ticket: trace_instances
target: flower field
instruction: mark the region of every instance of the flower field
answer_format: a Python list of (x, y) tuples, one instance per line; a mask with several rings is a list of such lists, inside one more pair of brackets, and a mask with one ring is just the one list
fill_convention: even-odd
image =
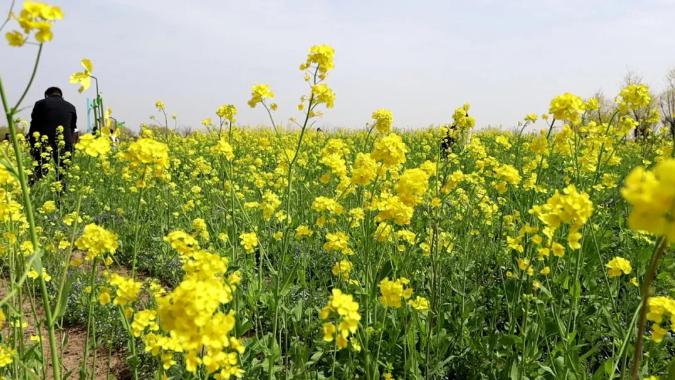
[[(675, 379), (675, 157), (675, 129), (662, 122), (667, 116), (645, 84), (629, 84), (610, 101), (565, 93), (553, 99), (544, 114), (528, 114), (514, 130), (478, 130), (469, 105), (460, 106), (438, 127), (409, 131), (398, 130), (391, 110), (377, 109), (365, 128), (321, 133), (313, 125), (337, 100), (330, 83), (335, 51), (328, 45), (315, 45), (298, 62), (308, 88), (291, 123), (275, 119), (274, 90), (264, 84), (253, 85), (248, 105), (270, 116), (269, 128), (251, 128), (238, 124), (236, 105), (221, 105), (198, 132), (183, 135), (161, 123), (122, 135), (110, 129), (83, 135), (63, 167), (50, 162), (48, 176), (31, 187), (28, 180), (33, 165), (27, 141), (17, 130), (17, 109), (0, 86), (11, 139), (0, 144), (0, 325), (0, 376), (9, 379), (69, 378), (194, 379), (599, 379)], [(58, 8), (27, 1), (7, 41), (18, 47), (33, 37), (40, 48), (52, 38), (47, 26), (63, 17)], [(87, 91), (94, 65), (83, 59), (84, 71), (73, 75), (71, 81)], [(42, 139), (43, 157), (52, 157), (50, 144)], [(158, 100), (156, 110), (166, 116), (166, 105)], [(75, 348), (68, 338), (77, 332), (80, 339)], [(109, 113), (100, 114), (104, 127), (110, 123)], [(75, 350), (78, 360), (69, 360), (67, 352)], [(532, 125), (539, 120), (547, 126), (541, 130)]]

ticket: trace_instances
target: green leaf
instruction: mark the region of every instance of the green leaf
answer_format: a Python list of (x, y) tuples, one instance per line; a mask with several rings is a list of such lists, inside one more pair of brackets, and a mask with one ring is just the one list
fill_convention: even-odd
[(314, 364), (319, 362), (319, 361), (323, 355), (324, 354), (323, 351), (321, 351), (314, 353), (310, 358), (310, 360), (305, 363), (306, 366), (310, 366)]
[(58, 307), (54, 314), (54, 319), (60, 319), (64, 314), (66, 310), (69, 297), (74, 279), (73, 277), (68, 277), (65, 282), (63, 290), (57, 304)]
[(513, 380), (520, 380), (520, 372), (517, 360), (513, 360), (515, 361), (513, 362), (510, 370), (510, 379)]
[(42, 255), (42, 251), (39, 247), (38, 249), (34, 251), (33, 257), (31, 257), (32, 264), (32, 268), (38, 273), (42, 273), (43, 266), (41, 260)]

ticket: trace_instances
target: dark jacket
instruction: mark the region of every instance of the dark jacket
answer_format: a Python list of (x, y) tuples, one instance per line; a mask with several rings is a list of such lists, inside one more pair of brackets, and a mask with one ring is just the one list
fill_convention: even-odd
[(56, 152), (56, 131), (58, 126), (63, 126), (63, 133), (66, 151), (72, 151), (73, 147), (77, 119), (75, 107), (60, 96), (49, 96), (47, 98), (37, 101), (34, 106), (31, 116), (31, 122), (29, 132), (29, 140), (32, 144), (36, 142), (33, 136), (34, 132), (39, 132), (41, 136), (48, 136), (49, 141)]

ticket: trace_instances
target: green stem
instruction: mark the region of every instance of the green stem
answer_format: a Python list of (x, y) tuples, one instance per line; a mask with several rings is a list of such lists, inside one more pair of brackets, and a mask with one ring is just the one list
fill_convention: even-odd
[[(65, 258), (61, 280), (56, 298), (57, 302), (54, 308), (53, 314), (57, 316), (62, 306), (62, 295), (65, 289), (65, 285), (67, 281), (68, 269), (73, 250), (73, 246), (75, 238), (75, 231), (77, 231), (78, 223), (78, 217), (76, 217), (74, 223), (72, 231), (68, 253)], [(79, 216), (80, 209), (82, 196), (80, 195), (77, 202), (75, 214)]]
[(378, 338), (378, 342), (375, 360), (376, 366), (378, 362), (379, 364), (379, 360), (382, 343), (383, 335), (385, 328), (386, 319), (387, 313), (387, 309), (385, 305), (383, 312), (382, 321), (382, 322), (379, 339)]
[[(134, 221), (135, 230), (134, 235), (134, 244), (132, 250), (132, 269), (131, 278), (135, 280), (136, 270), (136, 265), (138, 249), (138, 240), (140, 232), (141, 224), (140, 225), (139, 220), (141, 213), (141, 207), (144, 188), (139, 190), (139, 195), (137, 200), (135, 220)], [(141, 182), (145, 182), (146, 172), (148, 170), (144, 170), (143, 178)]]
[[(568, 331), (573, 331), (576, 327), (576, 323), (578, 312), (579, 300), (581, 296), (576, 290), (574, 291), (572, 311), (568, 325)], [(577, 289), (580, 289), (581, 286), (580, 281), (580, 272), (581, 266), (583, 262), (583, 247), (577, 250), (577, 258), (575, 266), (575, 281), (573, 286)]]
[[(13, 115), (18, 110), (20, 105), (25, 98), (33, 82), (36, 75), (42, 51), (43, 45), (42, 43), (38, 46), (38, 50), (32, 72), (28, 82), (22, 94), (14, 107), (10, 110)], [(6, 108), (5, 110), (6, 114), (7, 112)]]
[(525, 300), (525, 311), (523, 316), (522, 331), (523, 338), (522, 347), (522, 354), (520, 364), (519, 378), (522, 379), (526, 360), (526, 354), (527, 332), (529, 316), (529, 310), (530, 300)]
[(0, 32), (6, 26), (8, 22), (12, 19), (13, 9), (15, 5), (15, 1), (17, 0), (12, 0), (8, 11), (7, 16), (5, 20), (0, 27)]
[(132, 372), (132, 379), (137, 380), (138, 378), (138, 366), (136, 363), (137, 359), (135, 338), (133, 334), (128, 320), (125, 314), (122, 305), (118, 309), (122, 323), (124, 327), (127, 331), (129, 335), (130, 339), (128, 343), (129, 350), (132, 357), (134, 361), (131, 366)]
[(85, 340), (84, 347), (84, 352), (82, 364), (80, 371), (80, 376), (86, 379), (86, 374), (87, 364), (89, 353), (89, 341), (92, 327), (93, 323), (94, 305), (94, 285), (96, 277), (96, 270), (98, 262), (97, 256), (93, 261), (89, 279), (89, 289), (90, 291), (88, 299), (88, 307), (87, 324)]
[[(305, 115), (305, 119), (301, 129), (299, 138), (293, 156), (288, 163), (288, 169), (286, 193), (286, 209), (287, 217), (289, 217), (291, 212), (291, 204), (292, 182), (293, 167), (297, 160), (301, 149), (304, 136), (313, 108), (314, 95), (311, 93), (308, 103), (307, 111)], [(276, 337), (278, 326), (279, 302), (279, 280), (282, 275), (282, 269), (280, 269), (276, 275), (274, 292), (275, 296), (274, 308), (273, 331), (272, 338), (270, 341), (270, 346), (276, 341)], [(282, 268), (285, 260), (287, 248), (287, 236), (284, 236), (284, 241), (281, 258)], [(273, 366), (274, 362), (270, 359), (269, 364), (269, 379), (271, 380), (274, 376)], [(263, 258), (261, 254), (260, 262), (259, 277), (259, 283), (262, 273), (262, 264)], [(291, 225), (287, 223), (286, 233), (283, 235), (287, 235)], [(268, 112), (274, 126), (273, 118), (268, 108)], [(318, 71), (318, 65), (315, 72), (315, 84), (316, 82), (316, 74)], [(275, 347), (270, 347), (271, 351)], [(260, 282), (259, 286), (263, 286)], [(278, 349), (281, 350), (281, 345)]]
[(624, 356), (624, 353), (629, 341), (633, 331), (633, 326), (635, 326), (638, 315), (641, 309), (639, 306), (635, 311), (630, 323), (628, 330), (626, 334), (617, 358), (610, 376), (610, 380), (614, 378), (614, 374), (615, 374), (617, 370), (622, 357)]
[[(34, 252), (33, 256), (40, 255), (40, 250), (30, 193), (24, 169), (21, 151), (14, 122), (14, 115), (15, 109), (9, 109), (7, 100), (1, 78), (0, 80), (0, 96), (7, 121), (17, 165), (17, 170), (22, 193), (26, 217), (28, 221), (30, 237)], [(55, 335), (54, 326), (48, 292), (45, 281), (43, 276), (39, 276), (41, 295), (44, 310), (50, 348), (53, 378), (56, 380), (61, 380), (61, 371), (56, 344), (57, 340)], [(42, 48), (42, 45), (40, 45), (30, 81), (29, 86), (32, 81), (36, 73)], [(38, 256), (36, 266), (41, 272), (42, 266)], [(23, 95), (28, 91), (28, 86)]]
[(642, 295), (641, 309), (638, 324), (637, 337), (631, 370), (631, 379), (638, 380), (638, 374), (642, 357), (643, 345), (644, 344), (643, 337), (646, 326), (646, 317), (648, 309), (648, 305), (649, 293), (652, 283), (655, 278), (659, 262), (661, 258), (665, 253), (665, 249), (668, 243), (666, 239), (662, 237), (657, 240), (655, 247), (655, 252), (653, 255), (641, 289)]

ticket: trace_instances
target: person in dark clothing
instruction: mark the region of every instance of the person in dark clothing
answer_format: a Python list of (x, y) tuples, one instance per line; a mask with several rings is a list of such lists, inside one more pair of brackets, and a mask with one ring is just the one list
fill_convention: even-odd
[(76, 124), (77, 120), (76, 109), (72, 104), (63, 99), (62, 91), (56, 87), (50, 87), (45, 92), (45, 98), (36, 102), (32, 111), (30, 128), (27, 136), (31, 147), (31, 154), (36, 164), (30, 181), (32, 185), (46, 174), (46, 165), (51, 158), (57, 180), (62, 183), (63, 171), (67, 166), (73, 153), (73, 149), (77, 134)]

